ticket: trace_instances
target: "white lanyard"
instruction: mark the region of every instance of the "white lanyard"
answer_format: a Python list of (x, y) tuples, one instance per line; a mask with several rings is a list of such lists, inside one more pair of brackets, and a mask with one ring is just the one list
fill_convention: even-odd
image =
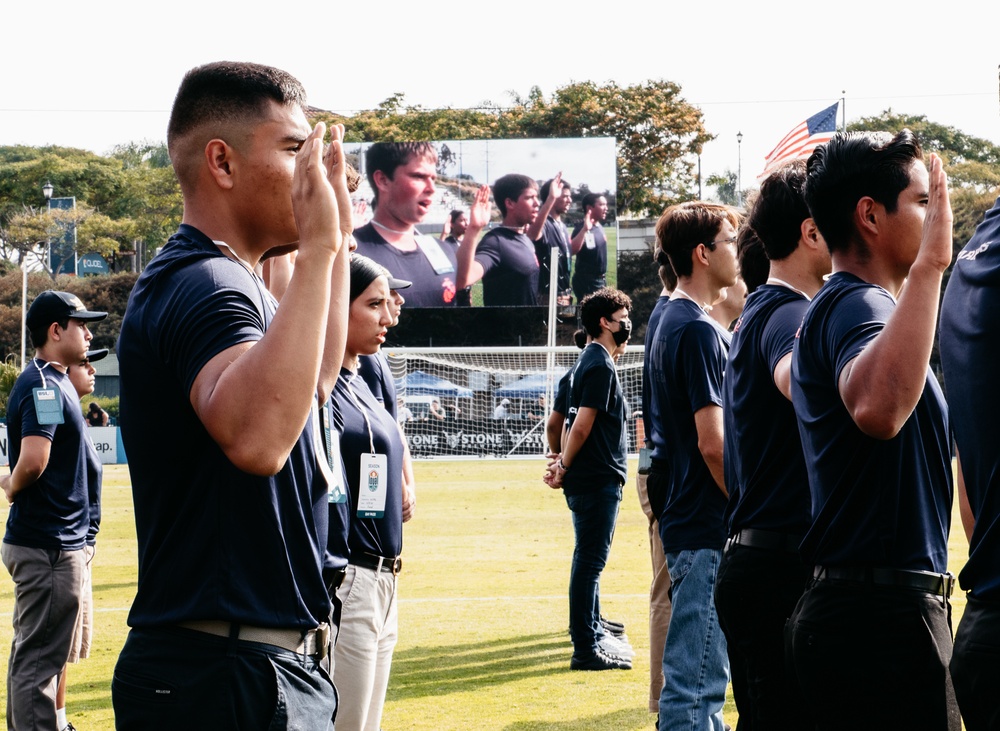
[(344, 379), (346, 390), (351, 399), (363, 417), (368, 431), (370, 443), (370, 449), (372, 454), (376, 453), (374, 442), (372, 426), (367, 412), (363, 405), (351, 387), (351, 383), (358, 374), (352, 374), (350, 378), (341, 375), (340, 377)]

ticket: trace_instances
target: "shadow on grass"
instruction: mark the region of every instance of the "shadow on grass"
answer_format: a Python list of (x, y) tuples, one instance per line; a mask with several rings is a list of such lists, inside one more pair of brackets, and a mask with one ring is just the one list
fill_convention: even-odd
[(582, 729), (589, 731), (612, 731), (653, 728), (653, 717), (644, 709), (622, 709), (613, 712), (587, 717), (578, 717), (559, 722), (537, 721), (519, 721), (503, 727), (503, 731), (578, 731)]
[(137, 582), (133, 580), (133, 581), (114, 583), (93, 583), (93, 592), (96, 593), (126, 588), (137, 589)]
[(388, 696), (394, 700), (472, 691), (532, 677), (569, 673), (569, 662), (572, 650), (566, 633), (551, 633), (510, 637), (475, 643), (428, 647), (416, 647), (394, 654)]

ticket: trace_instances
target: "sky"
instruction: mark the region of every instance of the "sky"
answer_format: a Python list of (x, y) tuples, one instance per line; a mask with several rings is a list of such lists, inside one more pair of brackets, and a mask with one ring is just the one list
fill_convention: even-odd
[(766, 2), (656, 3), (622, 0), (612, 3), (461, 3), (430, 0), (423, 2), (233, 4), (207, 0), (145, 5), (112, 0), (83, 3), (54, 0), (43, 4), (15, 2), (5, 8), (3, 41), (0, 45), (0, 145), (63, 145), (106, 153), (116, 144), (141, 140), (164, 141), (170, 105), (184, 71), (214, 60), (248, 60), (281, 67), (302, 80), (313, 106), (346, 113), (373, 107), (394, 93), (426, 108), (475, 106), (484, 101), (506, 104), (512, 91), (525, 97), (534, 85), (547, 95), (574, 81), (634, 83), (663, 78), (681, 85), (682, 97), (702, 110), (706, 129), (717, 138), (703, 148), (702, 175), (738, 171), (743, 188), (753, 185), (768, 152), (796, 124), (843, 97), (848, 121), (887, 110), (918, 115), (1000, 144), (1000, 114), (995, 2), (955, 0), (945, 5), (904, 6), (894, 13), (870, 1), (846, 0), (836, 3)]

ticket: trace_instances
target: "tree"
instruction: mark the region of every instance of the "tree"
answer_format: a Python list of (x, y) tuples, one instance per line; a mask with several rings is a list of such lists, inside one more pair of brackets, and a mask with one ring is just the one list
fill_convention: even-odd
[(535, 86), (525, 98), (513, 93), (511, 106), (502, 107), (489, 101), (474, 109), (429, 109), (404, 105), (404, 95), (396, 92), (376, 108), (348, 116), (318, 111), (312, 116), (330, 123), (345, 123), (347, 141), (381, 141), (490, 139), (556, 137), (615, 137), (617, 148), (618, 181), (616, 211), (638, 215), (660, 212), (666, 205), (688, 199), (696, 181), (693, 161), (702, 145), (713, 138), (703, 127), (701, 111), (683, 99), (679, 85), (659, 79), (625, 87), (612, 82), (600, 86), (592, 82), (575, 83), (558, 89), (549, 99)]

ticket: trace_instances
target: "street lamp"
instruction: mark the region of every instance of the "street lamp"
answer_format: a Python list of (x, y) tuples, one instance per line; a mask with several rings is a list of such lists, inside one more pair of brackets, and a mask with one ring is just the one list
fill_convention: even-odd
[(47, 201), (51, 199), (54, 191), (54, 186), (48, 180), (42, 188), (42, 190), (44, 197)]
[(743, 137), (742, 133), (740, 130), (737, 134), (738, 148), (738, 171), (736, 197), (737, 205), (742, 207), (742, 181), (741, 162), (742, 158), (741, 153), (741, 145)]

